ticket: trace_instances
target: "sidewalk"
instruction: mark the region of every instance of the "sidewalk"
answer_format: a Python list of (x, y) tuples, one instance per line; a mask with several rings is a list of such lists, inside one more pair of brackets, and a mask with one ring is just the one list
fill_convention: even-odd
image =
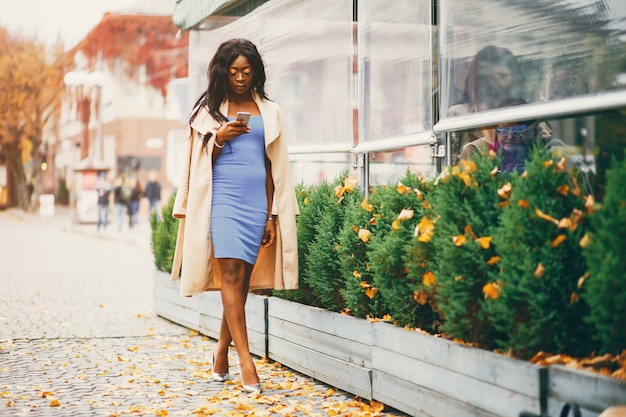
[(0, 416), (95, 416), (118, 417), (129, 415), (162, 416), (402, 416), (394, 410), (383, 410), (383, 405), (359, 401), (352, 396), (277, 364), (255, 358), (264, 392), (257, 396), (243, 393), (238, 376), (237, 354), (232, 347), (229, 358), (232, 381), (221, 383), (211, 381), (211, 352), (215, 341), (157, 316), (152, 308), (152, 256), (149, 246), (149, 224), (144, 220), (136, 230), (98, 232), (95, 224), (76, 224), (71, 222), (71, 213), (60, 206), (51, 219), (15, 210), (0, 211), (0, 266)]

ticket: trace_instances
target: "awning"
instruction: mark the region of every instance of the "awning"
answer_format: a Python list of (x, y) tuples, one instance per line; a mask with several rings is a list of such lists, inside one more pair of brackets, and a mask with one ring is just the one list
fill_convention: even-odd
[(226, 7), (236, 3), (241, 3), (241, 0), (177, 0), (176, 3), (172, 19), (174, 24), (182, 30), (187, 30), (201, 23), (204, 19)]

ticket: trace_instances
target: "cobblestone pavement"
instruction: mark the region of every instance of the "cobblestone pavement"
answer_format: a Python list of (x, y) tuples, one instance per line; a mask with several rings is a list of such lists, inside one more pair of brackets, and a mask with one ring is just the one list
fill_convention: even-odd
[[(74, 224), (67, 209), (58, 207), (53, 218), (44, 218), (13, 209), (0, 211), (0, 416), (121, 416), (132, 415), (165, 416), (402, 416), (394, 410), (379, 410), (379, 405), (359, 401), (351, 395), (320, 383), (274, 363), (266, 363), (257, 357), (257, 363), (264, 390), (262, 396), (244, 394), (237, 378), (224, 384), (211, 381), (210, 353), (215, 341), (156, 316), (152, 307), (152, 257), (149, 240), (150, 228), (145, 218), (134, 230), (109, 230), (98, 233), (94, 224)], [(237, 368), (235, 350), (230, 348), (231, 371)]]

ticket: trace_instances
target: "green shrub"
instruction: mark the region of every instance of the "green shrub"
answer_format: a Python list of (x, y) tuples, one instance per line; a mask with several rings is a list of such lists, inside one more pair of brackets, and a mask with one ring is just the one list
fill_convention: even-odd
[(611, 167), (607, 172), (606, 193), (602, 206), (590, 216), (591, 227), (590, 242), (583, 251), (588, 264), (589, 279), (584, 280), (582, 298), (589, 304), (590, 312), (587, 321), (595, 331), (594, 338), (601, 343), (601, 353), (620, 354), (626, 347), (626, 186), (626, 160), (619, 162), (614, 158)]
[(497, 266), (493, 263), (495, 252), (491, 239), (498, 226), (501, 213), (500, 199), (498, 192), (508, 180), (508, 175), (495, 173), (499, 159), (484, 155), (470, 161), (462, 161), (461, 165), (447, 168), (435, 188), (433, 203), (433, 218), (435, 229), (432, 241), (433, 246), (431, 262), (436, 281), (437, 304), (444, 321), (441, 330), (448, 336), (489, 348), (493, 346), (496, 335), (495, 330), (485, 307), (485, 296), (483, 291), (486, 285), (495, 281), (494, 277), (497, 273)]
[(308, 305), (314, 305), (311, 288), (302, 280), (307, 263), (308, 251), (307, 244), (315, 237), (315, 214), (314, 210), (318, 207), (311, 206), (310, 201), (311, 189), (304, 186), (305, 185), (301, 183), (295, 186), (295, 191), (300, 213), (296, 220), (298, 252), (298, 266), (299, 280), (298, 289), (294, 290), (273, 290), (272, 294), (283, 299)]
[(156, 213), (152, 213), (150, 221), (152, 233), (151, 234), (151, 242), (155, 265), (156, 269), (160, 271), (171, 273), (174, 253), (178, 231), (179, 221), (172, 216), (173, 207), (176, 193), (174, 192), (170, 197), (167, 204), (162, 209), (161, 221), (157, 219)]
[(588, 341), (590, 336), (582, 321), (587, 311), (584, 301), (579, 301), (578, 280), (587, 269), (579, 242), (585, 232), (587, 221), (584, 217), (585, 206), (581, 191), (574, 177), (564, 169), (564, 159), (556, 163), (547, 152), (536, 151), (527, 165), (527, 174), (513, 180), (509, 206), (503, 212), (500, 229), (493, 238), (500, 258), (500, 291), (498, 297), (490, 300), (496, 326), (503, 335), (497, 346), (520, 357), (528, 358), (540, 350), (578, 355), (589, 353)]
[(425, 213), (423, 202), (426, 194), (430, 193), (430, 184), (417, 175), (407, 171), (406, 175), (393, 187), (380, 187), (371, 194), (369, 200), (372, 205), (375, 220), (368, 258), (374, 278), (373, 282), (382, 301), (386, 313), (390, 315), (397, 325), (412, 327), (416, 326), (430, 330), (435, 316), (430, 305), (418, 303), (418, 299), (414, 295), (418, 290), (422, 281), (422, 274), (409, 274), (408, 262), (423, 265), (425, 258), (419, 252), (415, 252), (413, 242), (417, 240), (414, 234), (415, 228)]
[(316, 205), (317, 217), (313, 219), (315, 223), (314, 236), (307, 246), (308, 253), (302, 279), (311, 289), (317, 306), (333, 311), (341, 311), (346, 306), (341, 293), (345, 286), (345, 282), (341, 275), (338, 251), (338, 234), (344, 223), (347, 209), (362, 200), (355, 180), (345, 173), (331, 183), (325, 181), (317, 186), (315, 192), (311, 194), (311, 205)]
[(381, 298), (376, 296), (374, 288), (373, 277), (368, 260), (368, 243), (371, 232), (372, 209), (364, 196), (361, 204), (355, 204), (347, 208), (344, 224), (339, 232), (338, 239), (339, 243), (337, 251), (339, 256), (339, 269), (344, 281), (344, 287), (341, 291), (348, 314), (361, 318), (374, 317), (382, 317), (385, 313)]

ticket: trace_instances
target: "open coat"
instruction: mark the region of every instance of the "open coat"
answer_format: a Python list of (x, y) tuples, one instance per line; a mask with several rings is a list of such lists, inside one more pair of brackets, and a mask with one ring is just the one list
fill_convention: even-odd
[[(191, 125), (191, 132), (186, 148), (183, 175), (176, 195), (172, 215), (180, 220), (171, 278), (176, 281), (181, 275), (180, 295), (191, 296), (202, 292), (220, 289), (222, 280), (218, 261), (214, 259), (210, 231), (212, 192), (212, 152), (216, 133), (221, 123), (212, 118), (207, 109), (203, 107)], [(274, 288), (279, 289), (296, 289), (298, 285), (298, 260), (296, 226), (298, 207), (292, 180), (286, 141), (284, 137), (280, 109), (276, 103), (261, 98), (253, 91), (253, 97), (263, 118), (266, 156), (270, 159), (275, 190), (271, 213), (278, 216), (276, 223), (276, 239), (270, 247), (261, 247), (250, 281), (250, 289)], [(202, 147), (203, 137), (208, 133), (212, 133), (206, 148)], [(228, 101), (220, 107), (221, 114), (228, 114)], [(243, 212), (247, 207), (240, 207)]]

